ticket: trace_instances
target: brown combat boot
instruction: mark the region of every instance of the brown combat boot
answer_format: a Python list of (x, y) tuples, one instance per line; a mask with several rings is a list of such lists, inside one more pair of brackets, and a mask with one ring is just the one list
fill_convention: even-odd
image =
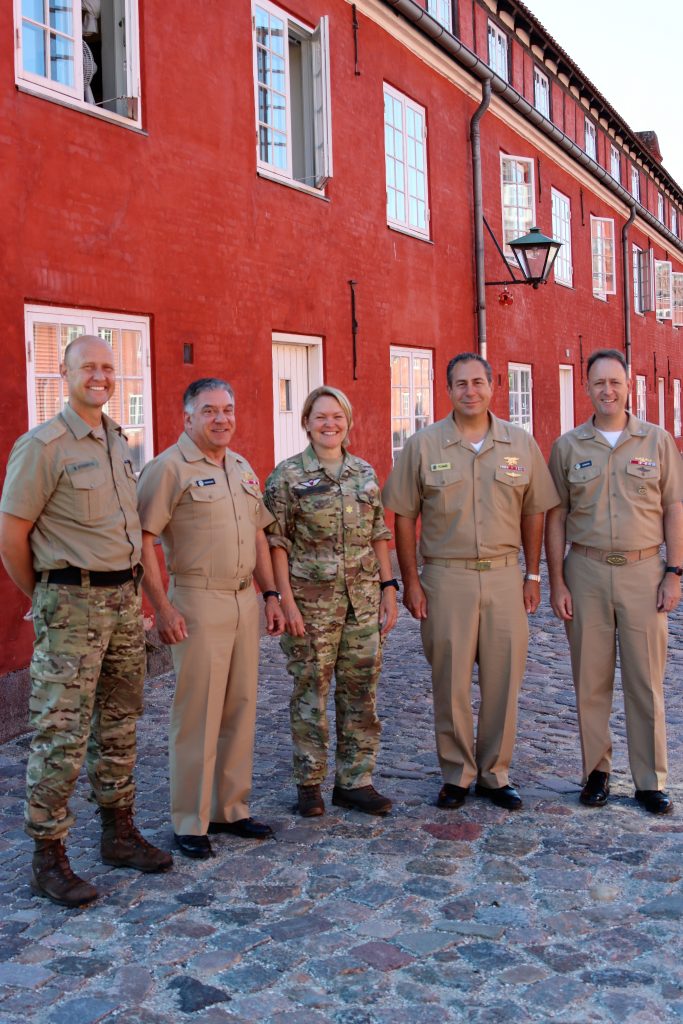
[(334, 805), (373, 815), (386, 815), (392, 810), (392, 803), (390, 799), (378, 793), (372, 785), (354, 788), (345, 788), (335, 785), (333, 789), (332, 801)]
[(46, 897), (57, 904), (72, 908), (92, 902), (99, 896), (94, 886), (77, 876), (71, 868), (62, 839), (36, 839), (32, 863), (31, 888), (34, 894)]
[(153, 846), (143, 838), (134, 824), (132, 807), (118, 808), (99, 807), (102, 821), (101, 856), (104, 863), (117, 867), (130, 867), (145, 873), (154, 873), (169, 870), (173, 865), (172, 855)]
[(325, 808), (323, 798), (322, 798), (320, 785), (315, 784), (313, 785), (297, 785), (298, 803), (297, 808), (300, 816), (307, 817), (322, 816), (325, 812)]

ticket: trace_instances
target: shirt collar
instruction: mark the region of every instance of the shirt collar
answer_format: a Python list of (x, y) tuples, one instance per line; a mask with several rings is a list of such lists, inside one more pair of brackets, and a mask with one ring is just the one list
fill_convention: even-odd
[[(304, 471), (308, 473), (324, 472), (324, 467), (318, 458), (312, 445), (309, 444), (302, 453), (302, 462)], [(349, 462), (353, 457), (343, 448), (343, 454), (342, 473)]]
[[(67, 402), (64, 406), (61, 412), (62, 417), (76, 439), (80, 440), (93, 433), (94, 428), (82, 419)], [(119, 425), (105, 414), (102, 414), (102, 425), (107, 432), (114, 432), (124, 436), (122, 429)]]
[[(510, 424), (506, 421), (500, 419), (489, 411), (489, 429), (484, 439), (485, 443), (488, 437), (492, 441), (511, 444)], [(463, 436), (451, 414), (441, 421), (441, 433), (442, 443), (444, 447), (454, 444), (462, 444), (469, 445), (469, 443)]]
[[(593, 439), (604, 440), (600, 429), (595, 426), (593, 415), (576, 430), (579, 439)], [(647, 429), (645, 424), (627, 411), (627, 422), (621, 433), (625, 432), (632, 436), (641, 437), (647, 435)]]
[[(177, 444), (184, 459), (188, 462), (193, 462), (204, 461), (216, 468), (217, 464), (207, 457), (185, 431), (179, 436)], [(224, 457), (223, 463), (225, 466), (226, 462)], [(226, 449), (226, 455), (230, 452)]]

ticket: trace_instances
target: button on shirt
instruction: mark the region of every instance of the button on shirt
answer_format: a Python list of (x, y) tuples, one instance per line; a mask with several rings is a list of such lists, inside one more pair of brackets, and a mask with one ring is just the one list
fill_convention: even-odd
[(420, 551), (424, 558), (494, 558), (517, 552), (521, 545), (521, 516), (544, 512), (558, 503), (558, 498), (546, 465), (539, 448), (529, 433), (489, 413), (490, 427), (478, 453), (463, 437), (452, 415), (410, 436), (383, 490), (384, 506), (405, 517), (415, 519), (421, 515)]
[(272, 522), (273, 518), (263, 504), (258, 480), (246, 458), (226, 450), (223, 466), (219, 466), (206, 457), (187, 434), (183, 433), (177, 442), (145, 466), (138, 482), (139, 511), (143, 530), (161, 538), (169, 573), (229, 579), (246, 577), (254, 571), (256, 554), (256, 532)]
[(683, 471), (680, 454), (670, 434), (657, 426), (639, 420), (628, 413), (628, 422), (613, 448), (590, 420), (557, 439), (551, 452), (550, 469), (559, 494), (561, 507), (569, 512), (566, 521), (566, 540), (606, 550), (640, 550), (663, 543), (663, 509), (683, 499)]
[(29, 536), (35, 572), (72, 566), (93, 571), (121, 571), (137, 565), (141, 555), (141, 533), (136, 504), (135, 475), (129, 448), (121, 428), (105, 415), (102, 420), (106, 433), (105, 439), (98, 439), (93, 429), (67, 404), (60, 414), (17, 439), (10, 455), (0, 510), (35, 524)]

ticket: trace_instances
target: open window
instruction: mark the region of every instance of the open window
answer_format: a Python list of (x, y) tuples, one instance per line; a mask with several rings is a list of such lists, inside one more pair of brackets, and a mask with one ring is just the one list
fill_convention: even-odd
[(655, 311), (657, 319), (662, 320), (672, 319), (672, 265), (671, 261), (659, 260), (655, 260), (655, 289), (656, 307)]
[(22, 89), (103, 115), (139, 124), (138, 25), (138, 0), (15, 0), (17, 85)]
[(671, 274), (672, 282), (672, 321), (674, 327), (683, 327), (683, 273), (675, 272)]
[(255, 91), (257, 130), (257, 158), (259, 170), (268, 175), (321, 190), (332, 176), (332, 163), (329, 36), (328, 18), (324, 15), (315, 29), (309, 28), (266, 0), (260, 0), (253, 6)]
[(605, 299), (607, 295), (616, 294), (616, 280), (614, 222), (612, 218), (591, 217), (592, 275), (593, 294), (599, 298)]

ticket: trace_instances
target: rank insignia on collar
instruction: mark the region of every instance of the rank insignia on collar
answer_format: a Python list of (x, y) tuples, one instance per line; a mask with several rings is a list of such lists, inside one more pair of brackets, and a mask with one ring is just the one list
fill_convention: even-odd
[(453, 468), (450, 462), (445, 462), (443, 463), (434, 463), (430, 465), (430, 471), (440, 471), (449, 469)]
[(199, 479), (195, 481), (196, 486), (203, 487), (213, 485), (216, 483), (215, 478), (207, 478), (203, 479)]

